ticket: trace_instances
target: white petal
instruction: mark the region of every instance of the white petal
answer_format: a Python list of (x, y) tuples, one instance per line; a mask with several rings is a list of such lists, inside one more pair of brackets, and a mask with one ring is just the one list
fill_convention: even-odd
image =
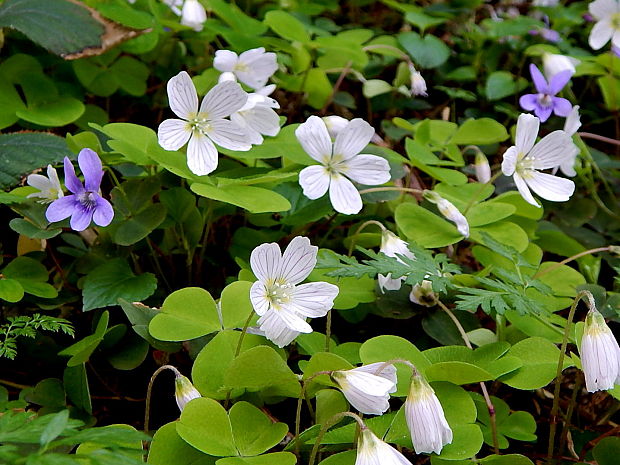
[(191, 126), (186, 121), (178, 119), (167, 119), (160, 124), (158, 128), (158, 141), (160, 146), (166, 150), (173, 151), (177, 150), (187, 143), (192, 134)]
[(42, 191), (50, 190), (53, 186), (49, 179), (45, 176), (38, 174), (32, 174), (27, 177), (27, 184)]
[(592, 29), (589, 36), (589, 44), (592, 49), (597, 50), (603, 47), (612, 37), (614, 33), (614, 29), (609, 18), (606, 18), (602, 20), (597, 22)]
[(220, 146), (230, 150), (241, 151), (246, 151), (251, 148), (251, 144), (248, 139), (246, 131), (243, 127), (234, 122), (224, 119), (217, 119), (209, 122), (205, 130), (206, 135), (214, 142)]
[(618, 5), (616, 0), (595, 0), (588, 5), (588, 9), (591, 15), (595, 17), (598, 20), (610, 16), (618, 11)]
[(269, 311), (270, 305), (269, 299), (267, 297), (267, 289), (262, 281), (255, 281), (250, 290), (250, 299), (254, 309), (259, 316), (262, 316)]
[(550, 201), (560, 202), (569, 200), (574, 192), (575, 186), (573, 181), (548, 174), (535, 171), (530, 171), (527, 177), (524, 176), (524, 179), (527, 184), (538, 196)]
[(296, 236), (289, 244), (282, 255), (277, 273), (277, 278), (287, 283), (295, 285), (303, 281), (311, 272), (315, 267), (317, 259), (318, 247), (311, 245), (310, 240), (306, 237)]
[(574, 135), (581, 126), (580, 116), (579, 111), (579, 106), (575, 105), (572, 109), (570, 114), (566, 118), (563, 130), (570, 136)]
[(181, 14), (181, 24), (191, 27), (196, 31), (201, 31), (207, 18), (204, 6), (197, 0), (185, 0)]
[(528, 153), (534, 145), (538, 134), (540, 121), (537, 117), (530, 114), (521, 113), (517, 123), (515, 144), (519, 152)]
[(612, 335), (604, 333), (588, 334), (585, 332), (582, 340), (580, 350), (581, 361), (586, 383), (586, 387), (589, 392), (594, 392), (600, 390), (605, 390), (613, 388), (618, 374), (618, 344)]
[(302, 147), (312, 158), (326, 165), (331, 158), (332, 152), (332, 143), (325, 124), (321, 118), (313, 115), (308, 118), (306, 122), (302, 123), (295, 131), (296, 136)]
[(338, 134), (335, 140), (333, 148), (333, 154), (334, 160), (349, 159), (360, 153), (368, 144), (373, 136), (375, 131), (367, 122), (359, 118), (357, 118), (350, 121), (347, 126), (342, 129)]
[(387, 364), (387, 366), (385, 362), (377, 362), (361, 366), (349, 371), (358, 372), (363, 372), (372, 374), (383, 378), (389, 381), (393, 384), (392, 388), (387, 393), (391, 393), (396, 391), (397, 373), (395, 366), (392, 364)]
[(379, 286), (382, 292), (385, 292), (386, 290), (391, 291), (399, 290), (402, 286), (402, 284), (404, 277), (396, 279), (391, 277), (391, 273), (387, 276), (379, 274), (377, 277)]
[(169, 104), (172, 111), (181, 118), (188, 120), (194, 117), (198, 110), (198, 98), (196, 89), (188, 73), (182, 70), (180, 73), (170, 79), (167, 84), (167, 88)]
[(534, 198), (531, 193), (526, 183), (520, 175), (519, 173), (515, 172), (513, 175), (513, 179), (517, 188), (519, 192), (526, 202), (530, 203), (532, 205), (540, 208), (541, 206)]
[(281, 348), (291, 343), (301, 332), (292, 330), (291, 330), (279, 316), (278, 312), (272, 311), (259, 318), (258, 322), (260, 326), (260, 331), (262, 331), (266, 337), (279, 347)]
[(400, 238), (396, 235), (387, 229), (382, 232), (380, 252), (381, 252), (390, 257), (397, 257), (397, 255), (402, 255), (413, 260), (415, 259), (415, 255), (410, 251), (408, 247), (408, 243)]
[(560, 54), (544, 53), (543, 56), (543, 60), (544, 74), (548, 81), (556, 74), (565, 70), (570, 70), (574, 75), (575, 71), (575, 66), (580, 63), (580, 60)]
[(367, 185), (378, 185), (386, 183), (390, 180), (390, 168), (387, 160), (379, 156), (362, 154), (353, 157), (338, 165), (339, 171), (346, 176), (356, 182)]
[(347, 178), (337, 173), (331, 175), (329, 187), (329, 195), (332, 206), (337, 211), (344, 214), (355, 214), (362, 210), (363, 205), (361, 197), (354, 185)]
[(437, 204), (439, 210), (441, 214), (451, 221), (454, 222), (460, 234), (461, 234), (465, 237), (469, 237), (469, 225), (467, 220), (462, 213), (458, 210), (454, 204), (445, 199), (441, 199)]
[(349, 403), (357, 410), (361, 413), (371, 415), (382, 415), (389, 407), (389, 396), (373, 396), (363, 392), (353, 387), (349, 387), (348, 389), (342, 389), (343, 394)]
[(330, 176), (326, 169), (323, 165), (315, 165), (303, 168), (299, 174), (299, 183), (303, 189), (303, 194), (310, 199), (314, 200), (323, 196), (328, 190), (330, 182)]
[(234, 113), (230, 116), (230, 120), (234, 123), (243, 128), (245, 136), (246, 141), (253, 145), (258, 145), (262, 144), (264, 140), (261, 134), (247, 125), (247, 123), (243, 116), (238, 112)]
[(260, 48), (249, 50), (242, 53), (239, 57), (239, 63), (237, 66), (236, 73), (240, 81), (255, 89), (259, 89), (265, 86), (266, 82), (275, 72), (278, 68), (276, 54), (272, 52), (265, 53), (264, 48)]
[(215, 57), (213, 61), (213, 65), (218, 71), (223, 72), (232, 72), (238, 60), (238, 56), (235, 52), (227, 50), (219, 50), (215, 52)]
[(512, 176), (515, 172), (518, 154), (518, 150), (516, 146), (512, 146), (504, 152), (503, 156), (503, 160), (501, 165), (502, 173), (507, 176)]
[(279, 117), (277, 113), (269, 107), (258, 105), (251, 109), (240, 113), (249, 127), (263, 135), (276, 136), (280, 130)]
[(302, 333), (310, 333), (313, 331), (310, 325), (304, 319), (294, 312), (283, 307), (278, 310), (270, 312), (276, 314), (289, 329), (295, 331)]
[(329, 310), (333, 307), (333, 301), (339, 292), (339, 288), (335, 285), (324, 282), (313, 282), (300, 285), (295, 287), (292, 293), (292, 300), (289, 305), (298, 313), (304, 316), (312, 318), (322, 317), (326, 315)]
[(218, 78), (218, 83), (220, 83), (226, 81), (232, 81), (236, 82), (237, 80), (235, 74), (231, 72), (225, 71), (226, 72), (222, 72)]
[(52, 165), (48, 164), (47, 169), (47, 174), (51, 184), (53, 190), (56, 190), (58, 193), (58, 197), (62, 197), (64, 195), (62, 191), (62, 187), (56, 170)]
[(205, 96), (200, 106), (200, 112), (203, 117), (209, 120), (214, 120), (226, 117), (239, 110), (246, 103), (248, 94), (244, 91), (239, 84), (233, 81), (225, 81), (215, 85)]
[(539, 141), (531, 150), (525, 159), (532, 161), (532, 167), (536, 169), (547, 169), (555, 167), (565, 161), (567, 154), (572, 153), (574, 144), (571, 137), (565, 132), (560, 129), (549, 134)]
[(217, 168), (218, 162), (218, 152), (211, 140), (197, 131), (195, 131), (189, 142), (187, 150), (187, 163), (190, 170), (193, 173), (200, 176), (209, 174)]
[(252, 252), (250, 258), (250, 265), (254, 274), (260, 281), (265, 282), (276, 279), (279, 268), (280, 267), (281, 255), (280, 247), (275, 243), (264, 243), (255, 248)]
[(576, 175), (576, 172), (574, 168), (577, 156), (580, 152), (579, 148), (574, 145), (574, 149), (572, 153), (566, 155), (565, 161), (560, 164), (559, 167), (563, 174), (567, 176), (572, 177)]
[(392, 381), (376, 375), (362, 371), (349, 370), (344, 372), (346, 377), (346, 380), (349, 384), (365, 394), (372, 396), (384, 396), (394, 389), (394, 384)]
[(340, 132), (348, 125), (349, 122), (350, 121), (340, 116), (333, 115), (329, 116), (326, 116), (322, 118), (325, 123), (329, 133), (331, 137), (335, 139)]

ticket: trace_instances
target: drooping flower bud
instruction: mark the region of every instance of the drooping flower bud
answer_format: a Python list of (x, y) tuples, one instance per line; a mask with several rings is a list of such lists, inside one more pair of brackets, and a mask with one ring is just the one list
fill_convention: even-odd
[[(394, 257), (398, 259), (397, 255), (402, 255), (415, 261), (415, 255), (409, 250), (407, 242), (404, 241), (387, 229), (382, 232), (380, 252), (381, 252), (390, 257)], [(379, 274), (378, 279), (379, 285), (382, 292), (386, 290), (399, 290), (406, 277), (396, 278), (392, 278), (390, 274), (386, 276)]]
[(592, 308), (586, 316), (584, 330), (580, 348), (581, 363), (585, 378), (586, 387), (589, 392), (612, 389), (616, 383), (620, 384), (620, 348), (613, 334), (607, 325), (603, 316), (598, 310)]
[(365, 427), (361, 429), (358, 441), (358, 447), (355, 465), (374, 465), (378, 464), (385, 465), (411, 465), (411, 462), (397, 450), (377, 437), (369, 428)]
[(181, 412), (182, 412), (186, 404), (190, 401), (198, 397), (202, 397), (200, 393), (194, 386), (188, 378), (184, 376), (177, 372), (175, 379), (175, 398), (178, 406)]
[(438, 193), (426, 189), (423, 194), (424, 198), (425, 198), (432, 203), (436, 204), (439, 211), (444, 217), (453, 222), (454, 222), (457, 228), (458, 232), (467, 238), (469, 235), (469, 225), (467, 220), (462, 213), (458, 210), (454, 204), (440, 196)]
[(390, 393), (396, 392), (396, 368), (392, 365), (386, 365), (382, 362), (375, 363), (348, 370), (334, 371), (331, 376), (332, 380), (339, 386), (342, 392), (351, 405), (360, 412), (366, 414), (379, 415), (385, 412), (389, 407), (389, 403)]
[(409, 70), (410, 70), (411, 88), (411, 94), (415, 96), (421, 95), (422, 96), (427, 96), (427, 87), (426, 82), (420, 72), (415, 69), (414, 65), (410, 65)]
[(415, 373), (412, 377), (410, 388), (405, 404), (405, 417), (410, 432), (413, 445), (416, 453), (440, 453), (444, 445), (452, 443), (453, 433), (445, 418), (443, 409), (433, 389), (421, 375)]
[(475, 156), (475, 169), (476, 177), (479, 183), (488, 183), (491, 178), (491, 169), (487, 158), (482, 151), (478, 150)]
[(204, 6), (197, 0), (185, 0), (181, 13), (181, 24), (193, 28), (196, 32), (201, 31), (207, 18)]

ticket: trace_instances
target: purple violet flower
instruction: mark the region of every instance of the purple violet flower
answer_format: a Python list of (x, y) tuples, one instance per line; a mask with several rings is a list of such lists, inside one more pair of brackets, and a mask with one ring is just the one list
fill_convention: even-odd
[(81, 150), (78, 156), (78, 164), (84, 176), (84, 185), (77, 177), (73, 166), (68, 157), (64, 158), (65, 185), (72, 194), (54, 201), (47, 209), (46, 216), (49, 222), (57, 222), (71, 216), (70, 225), (74, 231), (83, 231), (89, 226), (92, 219), (98, 226), (106, 226), (110, 224), (115, 213), (109, 201), (101, 197), (99, 193), (103, 174), (102, 163), (98, 156), (93, 150), (86, 148)]
[(572, 72), (569, 70), (562, 71), (552, 76), (548, 83), (538, 68), (534, 64), (530, 64), (530, 73), (538, 94), (527, 94), (522, 96), (519, 101), (521, 107), (527, 111), (533, 111), (540, 121), (544, 122), (548, 119), (552, 112), (559, 116), (566, 117), (571, 112), (572, 104), (566, 99), (554, 96), (565, 86), (572, 76)]

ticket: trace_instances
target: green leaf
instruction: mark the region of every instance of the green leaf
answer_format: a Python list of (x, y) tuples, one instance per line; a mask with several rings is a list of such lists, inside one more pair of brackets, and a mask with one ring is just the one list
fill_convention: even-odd
[(300, 395), (300, 384), (296, 376), (276, 351), (269, 346), (257, 346), (242, 353), (234, 360), (226, 374), (224, 381), (226, 386), (231, 389), (236, 388), (243, 388), (250, 392), (265, 391), (265, 395), (296, 397)]
[(391, 85), (387, 82), (379, 79), (371, 79), (364, 82), (363, 87), (363, 95), (368, 98), (370, 98), (387, 93), (391, 92), (393, 89)]
[(297, 462), (297, 457), (293, 454), (289, 452), (276, 452), (253, 457), (235, 457), (223, 458), (217, 461), (217, 465), (295, 465)]
[(65, 368), (63, 375), (63, 385), (69, 400), (77, 407), (92, 415), (92, 406), (88, 381), (85, 365), (84, 363), (81, 364)]
[(487, 245), (486, 234), (498, 242), (504, 244), (508, 244), (519, 252), (525, 251), (529, 244), (529, 239), (526, 232), (518, 225), (510, 221), (499, 221), (494, 223), (472, 228), (470, 231), (470, 238), (480, 244)]
[(205, 454), (194, 448), (181, 438), (177, 432), (176, 427), (178, 422), (174, 421), (166, 424), (157, 430), (150, 445), (147, 463), (153, 465), (169, 465), (172, 463), (179, 465), (214, 465), (217, 458)]
[(201, 397), (190, 401), (183, 409), (180, 419), (176, 424), (176, 431), (183, 440), (200, 451), (213, 456), (233, 456), (238, 454), (235, 447), (231, 425), (226, 410), (216, 401), (209, 398)]
[(41, 433), (39, 440), (40, 445), (44, 447), (48, 445), (52, 441), (55, 439), (64, 431), (68, 424), (69, 416), (69, 410), (64, 410), (52, 415), (51, 419)]
[(197, 338), (221, 329), (217, 308), (214, 300), (206, 290), (195, 287), (190, 287), (175, 291), (165, 299), (160, 312), (149, 322), (149, 332), (154, 338), (164, 341), (183, 341)]
[(21, 256), (13, 260), (6, 266), (2, 272), (5, 277), (9, 279), (13, 279), (19, 282), (24, 292), (40, 297), (49, 298), (57, 297), (58, 293), (54, 287), (47, 283), (48, 277), (47, 269), (39, 262), (29, 257)]
[(460, 361), (448, 361), (433, 364), (427, 368), (425, 373), (429, 381), (447, 381), (456, 384), (467, 384), (484, 381), (492, 380), (494, 376), (487, 371), (473, 364)]
[(446, 62), (450, 54), (450, 49), (438, 38), (430, 34), (423, 37), (414, 32), (406, 32), (398, 35), (398, 39), (401, 44), (407, 51), (413, 59), (414, 62), (422, 68), (434, 68), (439, 66)]
[(103, 25), (94, 19), (86, 8), (82, 5), (65, 0), (6, 0), (0, 7), (0, 27), (10, 27), (18, 30), (27, 36), (33, 41), (58, 55), (66, 55), (79, 52), (87, 48), (102, 46)]
[(304, 43), (310, 42), (310, 38), (303, 24), (296, 18), (289, 13), (281, 10), (273, 10), (266, 13), (265, 18), (263, 22), (273, 30), (277, 34), (283, 38), (292, 41), (298, 41)]
[(17, 111), (15, 115), (26, 121), (42, 126), (63, 126), (73, 122), (79, 118), (84, 113), (85, 109), (84, 104), (75, 98), (67, 97), (60, 97), (50, 102), (40, 103), (28, 104), (27, 108)]
[(25, 175), (48, 164), (55, 164), (63, 160), (65, 156), (73, 157), (67, 146), (65, 139), (52, 134), (44, 133), (23, 132), (23, 133), (4, 134), (0, 135), (0, 188), (4, 189), (15, 184)]
[(507, 454), (505, 455), (494, 455), (488, 456), (480, 460), (479, 463), (486, 465), (535, 465), (531, 460), (524, 456), (519, 454)]
[(200, 183), (195, 183), (191, 185), (191, 190), (197, 194), (202, 196), (241, 207), (253, 213), (274, 212), (288, 211), (291, 207), (290, 202), (281, 195), (271, 190), (266, 189), (253, 186), (229, 185), (218, 187)]
[(20, 234), (33, 239), (49, 239), (56, 236), (62, 232), (62, 228), (45, 229), (41, 229), (31, 222), (22, 218), (14, 218), (9, 223), (10, 228), (19, 234)]
[(612, 465), (617, 464), (618, 458), (620, 454), (620, 438), (616, 437), (606, 437), (596, 444), (593, 450), (593, 455), (598, 465)]
[(413, 241), (423, 247), (430, 248), (442, 247), (453, 244), (460, 241), (463, 236), (459, 233), (454, 225), (424, 208), (414, 203), (402, 203), (395, 209), (395, 217), (398, 227), (408, 239)]
[(513, 205), (496, 202), (482, 202), (471, 207), (466, 215), (470, 227), (477, 227), (497, 222), (510, 216), (517, 210)]
[(231, 329), (243, 327), (244, 323), (254, 312), (252, 304), (249, 298), (250, 290), (252, 283), (247, 281), (237, 281), (230, 284), (223, 289), (221, 296), (220, 305), (224, 329)]
[(23, 298), (24, 294), (24, 289), (18, 281), (11, 279), (7, 279), (3, 277), (0, 280), (0, 299), (10, 302), (18, 302)]
[(93, 334), (86, 337), (72, 345), (57, 353), (62, 356), (72, 356), (67, 363), (68, 368), (80, 365), (88, 361), (91, 355), (103, 340), (107, 330), (109, 321), (109, 313), (106, 309), (101, 315)]
[(509, 72), (505, 71), (495, 71), (488, 76), (485, 87), (485, 92), (488, 100), (493, 101), (500, 100), (517, 92), (517, 87), (515, 83), (515, 76)]
[(484, 145), (496, 143), (506, 140), (509, 136), (505, 127), (496, 121), (490, 118), (482, 118), (478, 119), (469, 119), (461, 125), (450, 141), (450, 143), (460, 145), (466, 145), (470, 144), (479, 145)]
[(151, 273), (146, 273), (139, 275), (135, 275), (125, 260), (119, 257), (106, 262), (92, 270), (84, 279), (83, 296), (83, 311), (114, 305), (118, 305), (118, 299), (122, 298), (129, 301), (141, 301), (152, 295), (158, 285), (155, 276)]
[(156, 134), (152, 129), (132, 123), (111, 123), (102, 127), (91, 122), (90, 126), (111, 138), (107, 143), (111, 148), (120, 153), (129, 161), (139, 165), (151, 164), (152, 160), (149, 156), (149, 147), (153, 142), (157, 143), (157, 138)]
[(273, 423), (269, 417), (259, 409), (253, 405), (247, 402), (242, 401), (234, 404), (228, 413), (230, 420), (235, 445), (241, 456), (253, 456), (260, 455), (278, 444), (286, 435), (288, 431), (288, 426), (280, 422)]
[[(547, 340), (539, 337), (525, 339), (512, 346), (507, 355), (515, 356), (520, 359), (523, 363), (522, 367), (513, 372), (501, 377), (500, 380), (506, 384), (517, 389), (527, 390), (528, 389), (537, 389), (545, 386), (551, 382), (555, 377), (559, 358), (560, 351), (554, 344)], [(570, 360), (565, 359), (565, 367), (570, 366)], [(533, 358), (532, 354), (537, 354)]]
[(134, 244), (145, 238), (165, 220), (167, 213), (166, 207), (160, 203), (150, 205), (138, 213), (122, 221), (112, 232), (113, 239), (116, 244), (126, 246)]

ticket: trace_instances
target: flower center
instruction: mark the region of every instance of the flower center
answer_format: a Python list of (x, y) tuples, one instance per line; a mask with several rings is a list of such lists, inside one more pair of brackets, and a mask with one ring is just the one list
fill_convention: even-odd
[(245, 72), (249, 72), (249, 68), (247, 64), (242, 62), (239, 62), (234, 66), (233, 71)]
[(208, 115), (202, 113), (192, 118), (188, 121), (190, 126), (191, 130), (199, 132), (204, 135), (211, 130), (211, 126), (209, 123)]
[(610, 20), (611, 24), (614, 29), (620, 29), (620, 13), (614, 13), (613, 15), (612, 13)]
[(92, 209), (95, 207), (96, 203), (96, 199), (97, 197), (95, 193), (90, 191), (85, 191), (85, 192), (78, 194), (77, 197), (81, 205), (87, 209)]
[(279, 309), (281, 305), (285, 304), (291, 301), (292, 297), (292, 290), (294, 287), (294, 285), (289, 283), (275, 282), (267, 287), (267, 298), (275, 309)]
[(538, 94), (538, 101), (539, 105), (543, 107), (547, 107), (552, 106), (552, 96), (548, 94)]

